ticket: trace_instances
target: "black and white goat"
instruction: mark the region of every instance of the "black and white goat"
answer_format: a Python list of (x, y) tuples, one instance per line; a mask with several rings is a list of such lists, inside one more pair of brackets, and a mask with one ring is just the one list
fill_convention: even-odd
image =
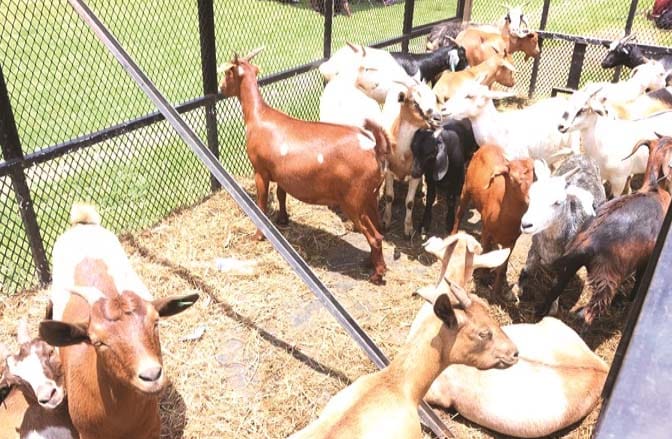
[(468, 66), (465, 49), (453, 41), (451, 45), (440, 48), (433, 52), (419, 54), (398, 52), (391, 52), (392, 56), (399, 65), (402, 66), (408, 75), (422, 81), (434, 83), (435, 81), (442, 72), (449, 70), (454, 72), (463, 70)]
[(634, 193), (616, 198), (605, 203), (597, 209), (596, 216), (585, 221), (582, 227), (569, 244), (564, 255), (555, 261), (554, 267), (559, 273), (558, 278), (543, 302), (536, 307), (535, 312), (538, 318), (545, 315), (579, 268), (583, 266), (587, 268), (589, 282), (592, 287), (593, 293), (587, 305), (582, 312), (585, 322), (589, 324), (606, 311), (614, 297), (618, 288), (632, 273), (636, 273), (636, 282), (635, 291), (645, 269), (654, 247), (670, 201), (670, 195), (664, 188), (671, 175), (672, 137), (665, 137), (654, 141), (641, 141), (636, 144), (631, 154), (635, 153), (640, 147), (646, 145), (649, 149), (649, 157), (642, 188)]
[[(521, 232), (533, 235), (532, 244), (529, 250), (526, 264), (520, 275), (518, 288), (526, 288), (529, 280), (539, 278), (539, 274), (550, 270), (554, 262), (564, 254), (567, 247), (587, 219), (595, 216), (597, 210), (606, 200), (605, 190), (602, 184), (597, 164), (591, 159), (583, 155), (576, 155), (570, 157), (557, 168), (552, 176), (548, 167), (541, 161), (535, 161), (535, 175), (537, 179), (529, 189), (529, 207), (521, 219)], [(553, 308), (558, 305), (555, 301)]]
[(422, 233), (428, 233), (432, 222), (432, 210), (436, 195), (437, 187), (446, 194), (447, 199), (446, 218), (446, 227), (449, 231), (454, 224), (455, 209), (461, 193), (465, 177), (465, 166), (478, 148), (469, 119), (449, 120), (440, 130), (419, 130), (415, 133), (411, 145), (411, 150), (413, 154), (413, 164), (412, 177), (419, 178), (424, 174), (427, 187), (427, 197), (422, 221), (417, 230)]
[[(646, 57), (640, 47), (632, 43), (636, 37), (633, 33), (619, 40), (614, 41), (610, 43), (606, 42), (602, 44), (609, 49), (607, 54), (601, 64), (602, 68), (613, 68), (617, 66), (625, 66), (632, 69), (647, 62), (651, 59), (655, 59), (661, 63), (666, 71), (672, 70), (672, 55), (667, 54), (659, 55), (654, 55), (650, 58)], [(666, 79), (669, 86), (672, 79), (672, 72)]]

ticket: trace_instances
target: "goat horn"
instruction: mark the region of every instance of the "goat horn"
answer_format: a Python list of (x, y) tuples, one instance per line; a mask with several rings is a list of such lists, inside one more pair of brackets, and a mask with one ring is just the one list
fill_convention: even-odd
[(256, 48), (251, 51), (245, 56), (241, 59), (248, 62), (249, 62), (258, 54), (262, 51), (263, 51), (265, 47), (263, 45)]
[(221, 74), (226, 72), (233, 67), (234, 67), (234, 64), (229, 62), (221, 64), (216, 71)]
[(77, 286), (69, 288), (70, 293), (78, 295), (83, 298), (91, 305), (92, 305), (99, 300), (105, 298), (105, 295), (102, 291), (95, 287), (88, 286), (84, 287)]
[(644, 139), (637, 142), (633, 147), (632, 151), (629, 155), (622, 159), (622, 161), (624, 161), (628, 159), (634, 155), (639, 149), (640, 147), (645, 145), (648, 147), (650, 155), (652, 152), (652, 143), (657, 141), (655, 140)]
[(663, 138), (664, 137), (666, 136), (662, 134), (661, 134), (658, 132), (654, 131), (654, 133), (658, 138), (659, 139)]
[(578, 167), (575, 167), (569, 171), (561, 175), (565, 180), (569, 179), (570, 177), (574, 175), (578, 172), (580, 171), (580, 167), (576, 166)]
[(459, 285), (452, 281), (448, 280), (449, 287), (453, 295), (462, 306), (465, 309), (470, 307), (472, 303), (471, 299), (463, 288)]
[(354, 44), (350, 42), (346, 42), (346, 43), (355, 53), (359, 52), (359, 48)]
[(31, 342), (31, 338), (29, 334), (27, 322), (25, 318), (21, 318), (17, 325), (17, 341), (20, 345)]

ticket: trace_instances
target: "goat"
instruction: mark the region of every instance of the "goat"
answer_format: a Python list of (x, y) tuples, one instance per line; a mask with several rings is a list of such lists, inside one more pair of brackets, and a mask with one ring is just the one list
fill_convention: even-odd
[(438, 125), (442, 120), (436, 109), (436, 98), (430, 88), (419, 82), (417, 85), (402, 89), (398, 92), (391, 91), (383, 109), (386, 131), (390, 137), (391, 147), (388, 159), (389, 167), (385, 174), (384, 205), (384, 210), (382, 222), (384, 228), (388, 229), (391, 225), (392, 213), (392, 203), (394, 199), (394, 179), (403, 180), (410, 176), (405, 203), (406, 211), (404, 223), (404, 233), (405, 237), (411, 237), (413, 230), (412, 213), (416, 191), (421, 181), (420, 177), (412, 177), (413, 159), (411, 145), (414, 134), (418, 129)]
[[(569, 158), (558, 167), (552, 176), (546, 165), (539, 161), (535, 162), (535, 176), (537, 180), (531, 186), (529, 192), (529, 206), (521, 220), (521, 231), (532, 235), (532, 244), (529, 250), (526, 264), (520, 275), (518, 285), (522, 289), (531, 278), (539, 278), (539, 272), (548, 272), (556, 260), (564, 254), (566, 249), (584, 222), (595, 215), (596, 209), (606, 201), (606, 197), (599, 173), (599, 168), (593, 160), (583, 155), (576, 155)], [(554, 308), (558, 306), (556, 301)]]
[(434, 86), (433, 90), (440, 102), (444, 102), (455, 95), (460, 88), (471, 82), (476, 81), (490, 88), (496, 82), (508, 87), (515, 85), (513, 74), (516, 70), (512, 63), (511, 57), (505, 52), (492, 57), (480, 64), (458, 72), (444, 72)]
[(654, 141), (641, 140), (635, 144), (630, 155), (634, 155), (641, 146), (648, 146), (649, 156), (642, 186), (637, 192), (610, 200), (599, 207), (595, 217), (587, 219), (562, 256), (555, 262), (554, 267), (559, 273), (558, 278), (543, 302), (536, 307), (535, 311), (537, 318), (545, 315), (579, 268), (585, 265), (588, 273), (588, 281), (592, 288), (593, 293), (586, 307), (580, 312), (583, 316), (585, 323), (589, 325), (607, 310), (620, 284), (635, 271), (636, 275), (635, 293), (652, 252), (670, 202), (670, 195), (664, 188), (663, 180), (669, 180), (672, 155), (672, 137), (664, 137)]
[[(290, 437), (292, 439), (313, 438), (359, 438), (418, 439), (423, 437), (417, 408), (427, 390), (436, 377), (450, 364), (464, 364), (482, 369), (511, 367), (517, 360), (517, 349), (502, 332), (498, 324), (489, 316), (487, 304), (476, 296), (467, 294), (458, 284), (450, 282), (449, 293), (438, 294), (432, 306), (423, 307), (417, 320), (415, 332), (390, 364), (382, 370), (359, 378), (352, 384), (335, 395), (326, 406), (318, 419)], [(458, 235), (445, 252), (450, 253), (461, 240)], [(442, 265), (446, 266), (450, 257), (449, 253)]]
[(464, 70), (468, 66), (465, 51), (463, 47), (455, 43), (451, 46), (446, 47), (442, 47), (433, 52), (420, 54), (397, 52), (391, 52), (392, 56), (399, 65), (402, 66), (408, 75), (422, 81), (434, 83), (442, 72), (449, 70), (453, 72)]
[(647, 160), (647, 152), (643, 149), (626, 161), (622, 160), (628, 153), (633, 144), (643, 138), (653, 137), (655, 131), (664, 129), (672, 123), (672, 110), (636, 120), (623, 120), (610, 117), (607, 110), (602, 102), (594, 97), (599, 89), (589, 94), (584, 91), (579, 91), (574, 94), (567, 105), (567, 110), (563, 114), (558, 125), (558, 129), (562, 134), (571, 131), (580, 131), (584, 149), (587, 155), (596, 161), (599, 167), (601, 178), (610, 183), (612, 195), (619, 195), (628, 190), (627, 183), (631, 175), (645, 172)]
[[(262, 49), (256, 49), (245, 57), (236, 57), (223, 68), (224, 76), (220, 84), (220, 92), (227, 97), (236, 96), (241, 103), (246, 127), (246, 147), (248, 156), (254, 168), (257, 193), (257, 204), (263, 212), (267, 212), (268, 191), (271, 180), (277, 182), (277, 193), (280, 209), (277, 221), (281, 224), (287, 224), (289, 219), (286, 208), (287, 193), (306, 203), (337, 206), (352, 220), (356, 230), (364, 234), (371, 248), (371, 262), (375, 270), (369, 278), (371, 282), (381, 284), (386, 268), (382, 250), (382, 238), (377, 202), (377, 193), (381, 183), (389, 149), (389, 141), (384, 130), (373, 122), (367, 120), (365, 127), (371, 134), (359, 128), (327, 123), (305, 121), (293, 118), (267, 105), (262, 98), (257, 81), (258, 68), (249, 62)], [(255, 238), (263, 240), (263, 234), (258, 230)]]
[[(491, 251), (496, 244), (512, 250), (520, 233), (521, 219), (528, 206), (528, 192), (534, 176), (533, 161), (529, 159), (507, 160), (502, 149), (495, 145), (485, 144), (477, 150), (467, 168), (465, 181), (451, 234), (457, 233), (462, 216), (471, 200), (480, 214), (482, 223), (481, 243), (485, 251)], [(498, 294), (501, 290), (502, 284), (506, 281), (507, 261), (498, 268), (493, 289)], [(515, 300), (510, 291), (506, 290), (506, 298)]]
[(358, 70), (354, 69), (349, 70), (343, 69), (327, 83), (320, 98), (319, 115), (319, 121), (324, 122), (355, 126), (360, 128), (364, 127), (367, 119), (372, 120), (380, 125), (382, 117), (380, 105), (357, 87)]
[[(625, 66), (633, 69), (642, 64), (648, 62), (651, 58), (646, 57), (638, 46), (632, 43), (636, 38), (635, 34), (631, 34), (612, 42), (603, 42), (603, 46), (609, 49), (601, 63), (602, 68), (608, 69), (618, 66)], [(652, 58), (661, 62), (665, 70), (672, 70), (672, 55), (665, 54)]]
[(418, 228), (419, 233), (428, 233), (431, 225), (433, 205), (436, 198), (437, 186), (447, 197), (446, 216), (446, 229), (451, 230), (454, 223), (455, 210), (464, 182), (466, 165), (478, 147), (474, 138), (470, 122), (466, 120), (450, 120), (444, 123), (439, 130), (418, 130), (414, 136), (411, 146), (414, 161), (413, 166), (412, 177), (417, 178), (424, 176), (427, 187), (427, 192), (424, 212), (422, 221)]
[(475, 81), (464, 85), (441, 109), (442, 116), (457, 119), (467, 118), (471, 121), (475, 139), (479, 145), (495, 144), (503, 148), (508, 159), (528, 158), (542, 159), (551, 164), (559, 154), (569, 151), (579, 151), (579, 135), (558, 133), (556, 121), (561, 115), (567, 102), (562, 98), (550, 98), (531, 105), (521, 110), (498, 112), (495, 108), (492, 100), (509, 96), (510, 94), (491, 90)]
[(546, 437), (577, 422), (586, 416), (598, 402), (608, 373), (608, 365), (589, 348), (576, 332), (557, 319), (547, 317), (537, 324), (517, 324), (502, 326), (503, 330), (519, 349), (519, 362), (506, 370), (493, 369), (484, 371), (461, 365), (451, 365), (442, 372), (429, 389), (425, 399), (431, 404), (455, 409), (465, 418), (487, 428), (508, 436), (528, 438)]
[(357, 69), (358, 73), (357, 83), (364, 93), (379, 103), (383, 105), (391, 90), (396, 88), (399, 83), (407, 85), (413, 84), (413, 80), (395, 60), (389, 52), (379, 49), (355, 45), (349, 43), (332, 54), (329, 60), (320, 65), (319, 70), (328, 82), (341, 72)]
[[(72, 283), (68, 291), (51, 288), (52, 303), (67, 303), (59, 320), (44, 320), (40, 323), (39, 336), (52, 346), (58, 346), (68, 395), (68, 408), (73, 424), (83, 439), (96, 438), (159, 438), (160, 428), (158, 394), (165, 386), (167, 376), (163, 372), (158, 327), (158, 320), (181, 312), (193, 305), (198, 298), (197, 294), (170, 297), (148, 301), (133, 290), (119, 290), (117, 274), (131, 272), (132, 268), (117, 266), (127, 262), (118, 258), (121, 248), (111, 251), (109, 258), (102, 249), (110, 248), (109, 232), (100, 225), (100, 217), (94, 209), (74, 205), (71, 214), (73, 225), (57, 239), (53, 254), (54, 278), (71, 279)], [(57, 273), (56, 270), (69, 270), (69, 273)], [(65, 301), (60, 295), (68, 296)]]
[(582, 90), (590, 94), (597, 90), (596, 99), (597, 99), (609, 106), (629, 107), (630, 103), (634, 101), (644, 94), (659, 90), (665, 87), (665, 81), (666, 73), (662, 65), (658, 62), (652, 60), (633, 69), (629, 79), (616, 83), (610, 83), (606, 82), (598, 83), (592, 83), (585, 86)]
[(639, 96), (632, 100), (625, 102), (607, 102), (608, 107), (608, 111), (612, 112), (614, 116), (620, 119), (628, 119), (633, 120), (643, 118), (654, 114), (660, 112), (668, 110), (672, 110), (672, 87), (667, 87)]
[(456, 42), (464, 47), (466, 54), (466, 59), (470, 66), (476, 66), (484, 62), (493, 56), (498, 52), (507, 52), (511, 54), (521, 51), (525, 54), (525, 62), (531, 58), (536, 58), (540, 53), (538, 34), (537, 32), (531, 32), (521, 36), (514, 35), (508, 36), (491, 32), (487, 29), (471, 26), (459, 33), (456, 38)]
[(0, 388), (9, 386), (9, 394), (0, 404), (0, 438), (18, 437), (29, 439), (78, 439), (79, 435), (72, 424), (65, 401), (65, 390), (62, 373), (62, 368), (58, 354), (50, 345), (38, 338), (30, 338), (25, 320), (20, 320), (17, 330), (17, 341), (20, 349), (18, 354), (12, 356), (6, 348), (0, 344), (0, 362), (5, 366), (0, 368)]

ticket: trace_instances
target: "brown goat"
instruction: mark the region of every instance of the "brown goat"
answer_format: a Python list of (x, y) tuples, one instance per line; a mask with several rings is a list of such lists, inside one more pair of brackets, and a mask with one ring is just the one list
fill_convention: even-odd
[[(288, 224), (286, 197), (287, 193), (306, 203), (334, 206), (339, 206), (354, 224), (356, 230), (364, 234), (371, 248), (371, 262), (375, 270), (368, 280), (377, 284), (382, 283), (386, 268), (383, 257), (381, 228), (377, 200), (378, 190), (383, 180), (383, 171), (389, 149), (389, 141), (384, 130), (373, 122), (367, 120), (364, 130), (354, 127), (295, 119), (267, 105), (262, 98), (257, 81), (258, 68), (250, 63), (251, 58), (258, 53), (259, 49), (244, 57), (235, 56), (232, 62), (223, 66), (224, 76), (220, 84), (220, 92), (227, 97), (236, 96), (240, 100), (246, 126), (246, 143), (247, 153), (255, 171), (258, 206), (263, 212), (267, 211), (269, 183), (273, 181), (277, 182), (277, 193), (280, 211), (277, 220), (278, 224)], [(263, 239), (262, 233), (257, 231), (257, 239)]]
[[(97, 438), (116, 439), (128, 438), (147, 439), (158, 439), (160, 434), (158, 394), (166, 385), (166, 375), (163, 371), (158, 326), (159, 318), (180, 313), (195, 303), (199, 295), (178, 296), (152, 300), (144, 299), (135, 291), (117, 289), (132, 270), (121, 246), (112, 233), (98, 224), (100, 218), (93, 209), (85, 210), (80, 206), (74, 206), (71, 216), (73, 226), (58, 238), (53, 251), (53, 266), (61, 272), (54, 272), (54, 279), (72, 279), (69, 291), (51, 288), (53, 303), (64, 302), (57, 296), (64, 295), (68, 298), (60, 320), (43, 320), (40, 325), (40, 337), (50, 344), (59, 348), (68, 396), (68, 408), (74, 425), (83, 439)], [(119, 274), (125, 274), (124, 279), (119, 279)]]
[(20, 347), (19, 354), (11, 355), (4, 346), (0, 344), (0, 389), (9, 385), (9, 393), (4, 400), (0, 402), (0, 438), (23, 438), (36, 439), (40, 438), (51, 439), (77, 439), (79, 435), (72, 424), (65, 400), (65, 390), (61, 364), (58, 353), (49, 345), (39, 338), (31, 339), (28, 333), (26, 323), (22, 320), (19, 324), (16, 337)]
[(516, 70), (512, 63), (512, 58), (505, 52), (491, 57), (481, 64), (456, 72), (451, 72), (447, 71), (442, 74), (433, 89), (439, 101), (443, 103), (455, 94), (455, 93), (461, 86), (470, 81), (477, 81), (490, 88), (496, 82), (508, 87), (515, 85), (513, 74)]
[[(457, 233), (462, 216), (471, 200), (481, 217), (482, 227), (481, 241), (484, 251), (491, 251), (496, 244), (512, 250), (520, 233), (521, 219), (528, 206), (528, 192), (533, 180), (534, 172), (532, 159), (507, 160), (502, 149), (495, 145), (485, 144), (477, 150), (467, 168), (465, 181), (453, 228), (451, 233)], [(497, 269), (494, 287), (494, 292), (500, 292), (502, 285), (505, 281), (508, 260)], [(514, 299), (509, 291), (508, 297)]]
[(467, 60), (470, 66), (476, 66), (484, 62), (498, 52), (506, 51), (511, 54), (520, 51), (525, 52), (525, 62), (531, 57), (537, 57), (540, 53), (540, 49), (538, 43), (538, 34), (535, 32), (531, 32), (522, 37), (515, 35), (508, 35), (503, 32), (500, 34), (472, 26), (459, 33), (456, 38), (457, 43), (463, 46), (466, 52)]
[(599, 207), (595, 216), (586, 221), (569, 245), (564, 255), (553, 264), (560, 274), (544, 301), (536, 307), (536, 317), (541, 317), (549, 312), (552, 302), (556, 300), (579, 268), (585, 266), (593, 293), (587, 305), (581, 312), (587, 325), (606, 312), (622, 282), (635, 272), (636, 282), (632, 292), (636, 292), (653, 250), (670, 202), (670, 195), (665, 189), (672, 175), (672, 137), (662, 137), (656, 140), (644, 140), (637, 143), (633, 148), (631, 156), (642, 146), (649, 147), (649, 156), (642, 186), (637, 192), (612, 199)]
[[(464, 242), (464, 234), (448, 240), (444, 255), (440, 284), (448, 285), (448, 293), (437, 294), (431, 299), (432, 305), (424, 304), (414, 322), (414, 327), (408, 341), (390, 364), (383, 370), (361, 377), (333, 397), (326, 406), (318, 419), (290, 437), (290, 439), (349, 438), (420, 439), (422, 433), (417, 407), (436, 377), (450, 364), (463, 364), (483, 369), (508, 368), (517, 362), (518, 350), (489, 315), (487, 304), (476, 296), (467, 294), (460, 285), (464, 279), (443, 281), (453, 250)], [(464, 269), (464, 276), (471, 276), (471, 271)]]

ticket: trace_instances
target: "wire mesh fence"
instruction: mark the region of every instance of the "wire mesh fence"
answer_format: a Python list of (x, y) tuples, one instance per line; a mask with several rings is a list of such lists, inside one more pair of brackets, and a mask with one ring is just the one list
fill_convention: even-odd
[[(36, 263), (46, 263), (56, 238), (66, 229), (70, 206), (77, 200), (98, 204), (105, 225), (119, 234), (149, 227), (176, 209), (196, 203), (211, 192), (209, 174), (87, 28), (65, 0), (34, 2), (0, 0), (0, 15), (4, 19), (0, 37), (0, 65), (2, 73), (1, 89), (11, 106), (1, 114), (0, 133), (3, 143), (0, 167), (0, 294), (10, 294), (45, 281), (49, 276), (37, 271)], [(236, 176), (249, 176), (252, 170), (244, 149), (244, 128), (238, 100), (204, 95), (204, 35), (199, 7), (209, 6), (213, 10), (214, 38), (205, 49), (213, 51), (219, 63), (264, 44), (265, 50), (255, 61), (266, 84), (261, 90), (268, 103), (299, 118), (316, 119), (323, 80), (315, 69), (325, 54), (326, 17), (313, 9), (309, 0), (294, 2), (275, 0), (201, 0), (186, 4), (167, 0), (126, 2), (101, 0), (89, 0), (89, 6), (111, 30), (160, 90), (178, 109), (204, 141), (208, 138), (206, 106), (216, 103), (214, 113), (221, 163)], [(457, 0), (378, 1), (350, 0), (351, 17), (338, 13), (333, 16), (330, 48), (336, 49), (348, 41), (371, 45), (402, 36), (407, 8), (413, 8), (413, 27), (456, 16)], [(425, 40), (419, 37), (410, 41), (413, 50), (421, 51)], [(16, 142), (6, 142), (6, 135), (15, 128)], [(32, 229), (26, 226), (26, 216), (36, 224)]]

